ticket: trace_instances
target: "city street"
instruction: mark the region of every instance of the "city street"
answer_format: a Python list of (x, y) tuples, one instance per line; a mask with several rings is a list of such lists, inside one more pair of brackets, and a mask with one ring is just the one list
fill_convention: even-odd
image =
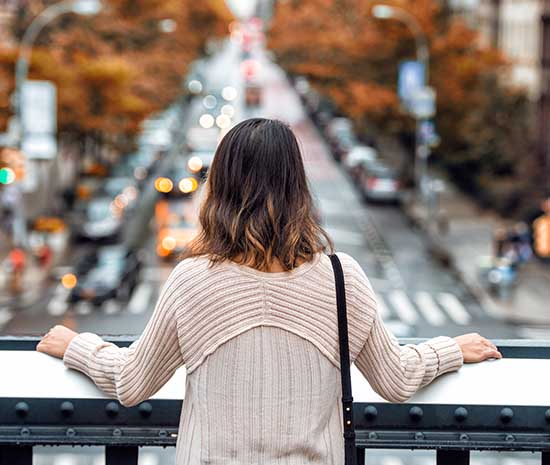
[[(411, 227), (406, 217), (397, 205), (365, 204), (348, 176), (334, 160), (321, 134), (308, 117), (297, 94), (281, 70), (262, 54), (258, 56), (263, 80), (263, 106), (250, 112), (244, 108), (239, 70), (240, 58), (236, 47), (230, 44), (208, 63), (208, 90), (213, 91), (229, 84), (239, 90), (240, 97), (236, 105), (238, 118), (257, 115), (284, 120), (292, 126), (300, 140), (311, 185), (326, 229), (334, 240), (337, 251), (348, 253), (358, 260), (370, 280), (379, 300), (379, 311), (390, 328), (399, 336), (426, 337), (442, 334), (453, 335), (476, 331), (492, 338), (515, 338), (519, 330), (493, 318), (450, 270), (433, 260), (427, 251), (421, 233)], [(137, 285), (127, 300), (112, 299), (97, 308), (84, 301), (73, 305), (67, 302), (69, 292), (58, 282), (53, 282), (29, 304), (21, 303), (16, 310), (0, 310), (0, 332), (4, 335), (42, 334), (55, 324), (63, 324), (80, 331), (91, 331), (103, 334), (139, 334), (152, 313), (159, 290), (173, 266), (157, 257), (152, 215), (137, 215), (126, 226), (125, 240), (140, 242), (144, 264)], [(184, 162), (181, 142), (188, 128), (196, 125), (202, 112), (202, 102), (197, 97), (188, 111), (180, 112), (181, 118), (174, 124), (175, 142), (166, 161), (157, 168), (159, 177), (169, 166)], [(104, 457), (93, 449), (55, 451), (45, 449), (37, 455), (36, 465), (101, 465)], [(374, 465), (428, 465), (434, 461), (434, 454), (429, 452), (412, 453), (375, 451), (369, 453), (368, 463)], [(536, 459), (535, 455), (516, 455), (496, 456), (473, 455), (471, 463), (481, 465), (527, 465)], [(173, 450), (160, 451), (151, 449), (142, 451), (140, 464), (159, 465), (169, 462), (173, 456)], [(151, 202), (156, 192), (150, 186), (141, 193), (139, 209), (152, 212)], [(66, 260), (68, 265), (90, 245), (74, 249)]]

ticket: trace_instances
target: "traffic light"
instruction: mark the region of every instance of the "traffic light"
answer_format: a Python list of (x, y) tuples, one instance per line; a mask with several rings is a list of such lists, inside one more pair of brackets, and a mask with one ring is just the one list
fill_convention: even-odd
[(533, 228), (534, 250), (537, 256), (546, 258), (550, 258), (550, 214), (546, 214), (539, 217), (535, 220), (533, 224)]

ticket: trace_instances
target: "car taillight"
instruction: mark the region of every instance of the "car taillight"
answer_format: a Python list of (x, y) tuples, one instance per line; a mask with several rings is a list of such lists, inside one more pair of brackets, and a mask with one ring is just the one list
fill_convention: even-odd
[(378, 179), (373, 177), (368, 177), (366, 181), (367, 188), (371, 189), (375, 188), (378, 182)]

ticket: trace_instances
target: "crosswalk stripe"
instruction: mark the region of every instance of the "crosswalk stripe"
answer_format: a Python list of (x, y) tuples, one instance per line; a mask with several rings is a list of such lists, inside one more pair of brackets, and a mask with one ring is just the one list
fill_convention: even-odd
[(13, 318), (13, 314), (12, 313), (9, 309), (5, 308), (0, 308), (0, 328), (2, 327), (9, 322)]
[(453, 294), (445, 292), (439, 293), (439, 301), (442, 306), (446, 311), (454, 322), (461, 325), (465, 325), (469, 324), (471, 320), (471, 316), (466, 310), (463, 305), (457, 297)]
[(128, 312), (134, 314), (139, 314), (144, 313), (149, 304), (154, 290), (154, 285), (150, 282), (142, 282), (135, 290), (128, 304)]
[(397, 289), (389, 293), (388, 297), (398, 316), (401, 321), (408, 324), (412, 324), (416, 323), (418, 319), (418, 315), (414, 307), (404, 291)]
[(80, 301), (75, 307), (75, 312), (79, 315), (87, 315), (91, 313), (92, 312), (93, 306), (90, 302), (84, 301)]
[(377, 305), (377, 309), (379, 314), (383, 321), (389, 318), (390, 314), (389, 310), (384, 301), (383, 297), (379, 294), (376, 297)]
[(121, 305), (116, 301), (111, 299), (103, 303), (102, 307), (101, 307), (104, 314), (108, 315), (112, 315), (118, 313), (121, 309)]
[(433, 326), (440, 326), (444, 325), (445, 321), (445, 317), (444, 315), (434, 300), (431, 294), (425, 291), (421, 291), (416, 293), (416, 298), (415, 298), (418, 308), (420, 312), (429, 323)]

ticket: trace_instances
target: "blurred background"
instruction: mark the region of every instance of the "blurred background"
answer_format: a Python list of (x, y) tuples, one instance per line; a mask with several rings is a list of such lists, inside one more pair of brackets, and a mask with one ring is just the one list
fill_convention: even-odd
[[(235, 124), (248, 117), (263, 116), (287, 121), (299, 137), (319, 216), (339, 250), (353, 255), (364, 268), (377, 294), (380, 313), (396, 336), (421, 337), (477, 331), (490, 338), (550, 338), (550, 0), (202, 0), (0, 0), (0, 335), (41, 335), (56, 323), (105, 335), (139, 334), (152, 313), (160, 288), (196, 231), (201, 191), (219, 139)], [(55, 456), (46, 448), (35, 458), (38, 465), (101, 464), (104, 458), (93, 449), (73, 450)], [(436, 461), (431, 453), (371, 452), (368, 463), (387, 465), (428, 465)], [(533, 463), (534, 455), (474, 455), (471, 463), (517, 465)], [(143, 450), (140, 463), (148, 465), (171, 463), (173, 451)]]

